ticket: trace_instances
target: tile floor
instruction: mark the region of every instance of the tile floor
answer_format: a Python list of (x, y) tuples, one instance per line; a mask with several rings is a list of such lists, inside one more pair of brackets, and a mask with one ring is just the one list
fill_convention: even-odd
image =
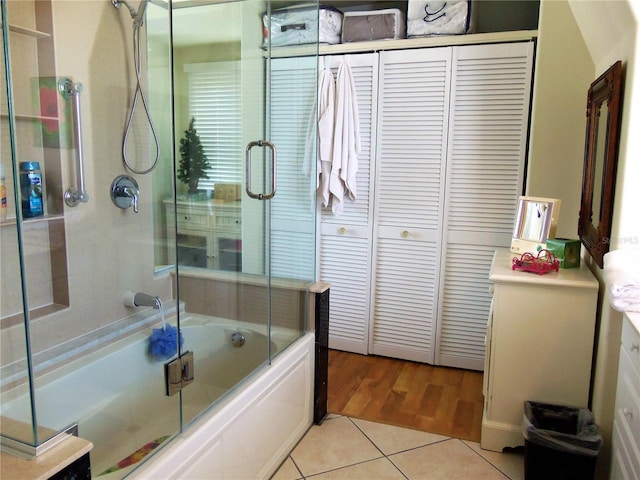
[(271, 480), (296, 480), (300, 479), (331, 480), (343, 479), (348, 480), (429, 480), (433, 479), (480, 480), (504, 479), (520, 480), (524, 478), (524, 452), (519, 449), (509, 453), (499, 453), (481, 450), (478, 443), (343, 416), (331, 415), (319, 426), (313, 425), (274, 475)]

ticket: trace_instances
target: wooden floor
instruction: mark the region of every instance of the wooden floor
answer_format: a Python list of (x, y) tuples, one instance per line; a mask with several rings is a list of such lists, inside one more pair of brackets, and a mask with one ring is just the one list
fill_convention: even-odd
[(407, 427), (433, 433), (480, 442), (480, 434), (483, 406), (482, 384), (483, 380), (482, 372), (471, 371), (430, 365), (371, 355), (366, 356), (334, 350), (329, 350), (328, 398), (328, 412), (394, 425)]

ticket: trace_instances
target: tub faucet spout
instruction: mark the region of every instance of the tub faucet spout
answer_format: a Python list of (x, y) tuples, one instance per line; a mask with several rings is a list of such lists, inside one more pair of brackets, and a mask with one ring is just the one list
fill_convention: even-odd
[(130, 291), (125, 293), (124, 300), (124, 304), (131, 307), (140, 307), (145, 306), (152, 307), (155, 309), (162, 309), (162, 304), (161, 299), (142, 292), (135, 293)]

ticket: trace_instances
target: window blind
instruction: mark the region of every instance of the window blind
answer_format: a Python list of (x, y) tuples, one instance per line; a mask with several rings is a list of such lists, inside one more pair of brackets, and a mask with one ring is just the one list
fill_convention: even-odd
[(189, 98), (189, 116), (195, 118), (194, 125), (200, 138), (205, 153), (210, 164), (207, 174), (209, 178), (200, 180), (198, 189), (213, 189), (214, 183), (242, 183), (242, 176), (241, 113), (240, 61), (234, 61), (191, 64), (184, 65), (184, 70), (188, 76)]

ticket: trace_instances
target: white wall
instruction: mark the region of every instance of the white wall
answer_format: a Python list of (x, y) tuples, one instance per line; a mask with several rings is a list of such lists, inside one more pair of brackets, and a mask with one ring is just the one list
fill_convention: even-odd
[[(167, 299), (171, 297), (169, 277), (154, 278), (154, 255), (152, 185), (150, 176), (133, 175), (139, 183), (141, 194), (138, 214), (117, 208), (110, 199), (110, 184), (117, 175), (127, 173), (121, 160), (121, 145), (125, 122), (134, 90), (132, 35), (132, 20), (126, 10), (114, 8), (110, 1), (89, 1), (57, 0), (53, 3), (57, 71), (59, 76), (68, 76), (83, 83), (82, 110), (86, 186), (90, 201), (73, 208), (65, 207), (65, 212), (70, 308), (32, 322), (32, 337), (35, 351), (60, 343), (132, 314), (122, 303), (122, 295), (128, 289), (147, 292)], [(63, 150), (62, 172), (68, 186), (73, 174), (73, 150)], [(149, 163), (139, 150), (131, 149), (131, 160), (141, 168)], [(143, 141), (148, 133), (135, 127), (132, 135)]]
[(562, 199), (557, 236), (561, 238), (577, 238), (578, 218), (580, 204), (586, 118), (586, 93), (595, 73), (595, 68), (576, 22), (566, 1), (542, 1), (540, 15), (540, 24), (536, 60), (529, 156), (529, 165), (526, 191), (528, 195)]
[[(637, 219), (640, 208), (640, 190), (636, 184), (640, 174), (640, 140), (637, 135), (640, 130), (640, 76), (638, 69), (639, 42), (637, 36), (637, 23), (640, 13), (640, 5), (634, 2), (598, 0), (543, 0), (541, 6), (540, 39), (535, 101), (531, 143), (532, 174), (529, 180), (529, 193), (562, 198), (563, 202), (559, 234), (576, 238), (580, 196), (585, 125), (586, 92), (589, 84), (617, 60), (622, 60), (625, 75), (621, 133), (610, 249), (640, 248), (640, 223)], [(600, 282), (599, 318), (596, 334), (596, 352), (591, 407), (605, 439), (605, 445), (599, 457), (597, 478), (608, 478), (611, 438), (622, 314), (610, 308), (603, 272), (585, 252), (585, 259)], [(554, 88), (558, 88), (565, 99), (556, 96)], [(560, 87), (550, 84), (554, 78), (560, 82)]]

